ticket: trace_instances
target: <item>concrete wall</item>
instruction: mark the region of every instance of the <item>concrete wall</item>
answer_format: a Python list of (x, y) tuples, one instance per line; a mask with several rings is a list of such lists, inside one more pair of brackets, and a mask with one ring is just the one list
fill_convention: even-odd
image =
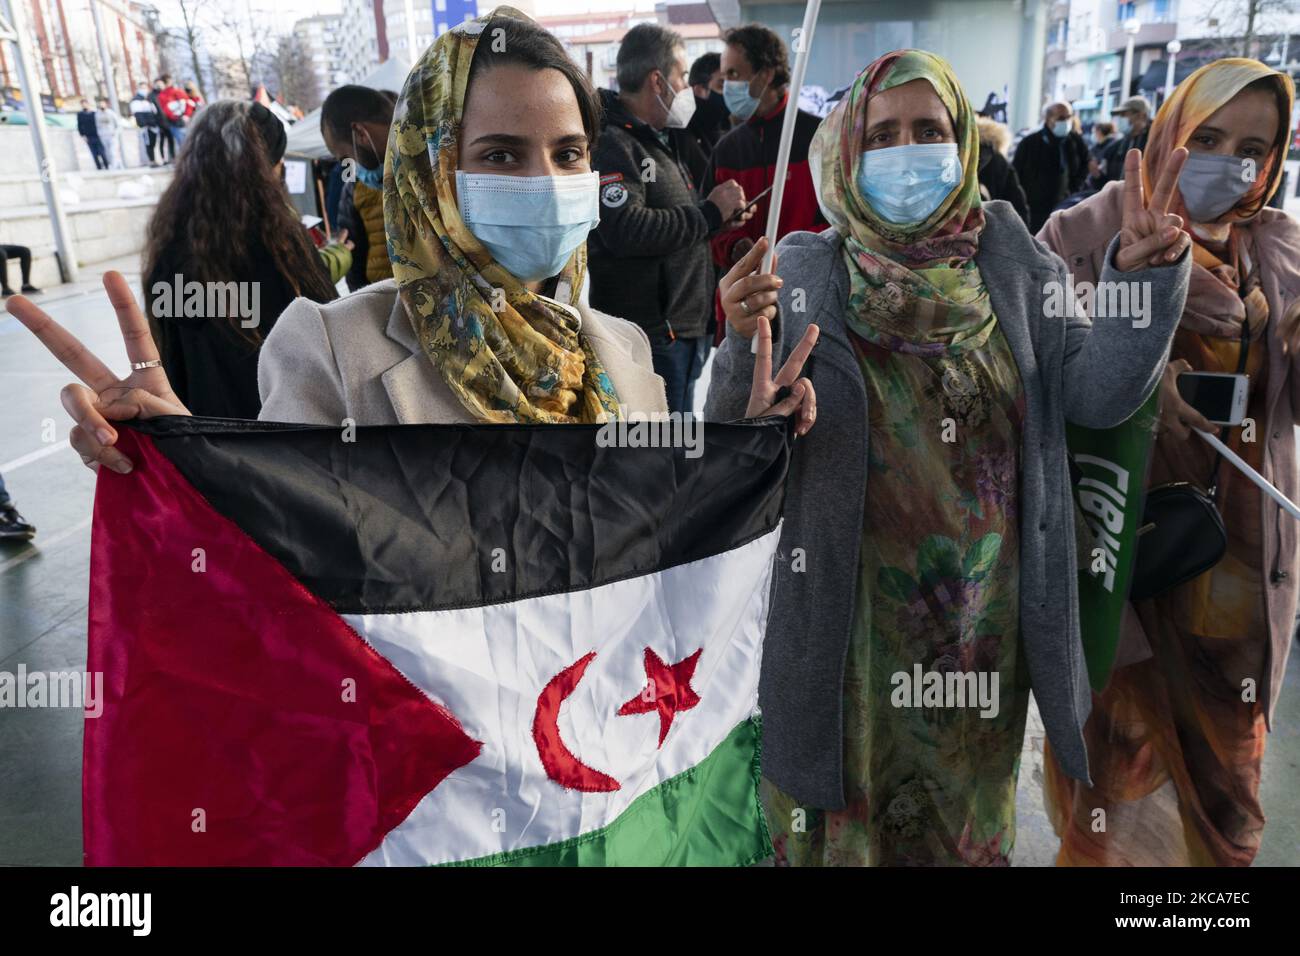
[[(170, 168), (95, 171), (89, 151), (74, 130), (47, 129), (49, 149), (78, 263), (86, 265), (137, 253), (142, 248), (145, 230), (157, 200), (172, 175)], [(0, 242), (25, 245), (33, 249), (33, 282), (40, 287), (54, 286), (60, 281), (52, 224), (46, 208), (43, 185), (28, 126), (0, 126), (0, 155), (6, 159), (0, 170)], [(132, 131), (124, 141), (129, 163), (136, 158), (136, 136)], [(17, 283), (16, 265), (12, 265), (10, 283)]]

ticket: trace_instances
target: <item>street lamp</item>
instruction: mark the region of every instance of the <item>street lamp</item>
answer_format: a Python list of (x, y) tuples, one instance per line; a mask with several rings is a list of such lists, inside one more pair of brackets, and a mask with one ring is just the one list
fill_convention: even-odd
[(1168, 55), (1164, 96), (1166, 100), (1172, 95), (1175, 85), (1176, 58), (1181, 49), (1181, 42), (1176, 39), (1167, 42), (1166, 49)]
[(1141, 28), (1141, 22), (1135, 18), (1125, 21), (1123, 28), (1127, 36), (1127, 42), (1123, 65), (1121, 86), (1119, 99), (1121, 103), (1130, 96), (1135, 39)]

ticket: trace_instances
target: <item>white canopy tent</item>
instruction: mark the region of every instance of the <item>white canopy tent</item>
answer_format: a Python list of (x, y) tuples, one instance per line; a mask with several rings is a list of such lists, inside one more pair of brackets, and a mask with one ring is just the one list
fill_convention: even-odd
[[(328, 159), (329, 155), (320, 132), (320, 109), (318, 108), (305, 116), (287, 130), (287, 153), (314, 159)], [(400, 92), (411, 67), (398, 57), (391, 57), (362, 79), (357, 85)]]

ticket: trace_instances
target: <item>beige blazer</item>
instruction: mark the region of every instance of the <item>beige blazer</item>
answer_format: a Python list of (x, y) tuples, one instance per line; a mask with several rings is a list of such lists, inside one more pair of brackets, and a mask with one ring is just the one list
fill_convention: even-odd
[[(338, 426), (346, 418), (359, 425), (474, 423), (421, 348), (397, 294), (396, 282), (389, 278), (325, 305), (299, 297), (281, 314), (260, 350), (257, 379), (262, 403), (261, 420)], [(579, 306), (583, 329), (610, 378), (627, 413), (655, 414), (667, 411), (664, 382), (653, 370), (648, 337), (636, 324), (591, 310), (584, 304)]]

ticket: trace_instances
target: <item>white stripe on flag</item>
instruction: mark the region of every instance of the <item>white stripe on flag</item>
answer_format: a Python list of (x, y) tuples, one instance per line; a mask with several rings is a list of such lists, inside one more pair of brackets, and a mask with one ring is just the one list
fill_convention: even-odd
[[(425, 798), (361, 865), (411, 865), (469, 860), (500, 852), (556, 843), (609, 825), (640, 795), (702, 761), (737, 725), (757, 712), (757, 687), (773, 560), (780, 534), (779, 528), (751, 542), (710, 558), (586, 590), (469, 609), (391, 614), (344, 615), (350, 624), (403, 673), (462, 722), (467, 733), (484, 744), (479, 758), (449, 776)], [(554, 677), (593, 650), (597, 653), (574, 691), (561, 708), (558, 724), (563, 742), (579, 761), (620, 781), (621, 789), (607, 793), (585, 793), (563, 787), (546, 774), (532, 733), (540, 693)], [(701, 699), (696, 707), (678, 713), (660, 750), (658, 713), (616, 715), (621, 706), (646, 688), (645, 651), (648, 647), (670, 666), (703, 649), (690, 684)]]

